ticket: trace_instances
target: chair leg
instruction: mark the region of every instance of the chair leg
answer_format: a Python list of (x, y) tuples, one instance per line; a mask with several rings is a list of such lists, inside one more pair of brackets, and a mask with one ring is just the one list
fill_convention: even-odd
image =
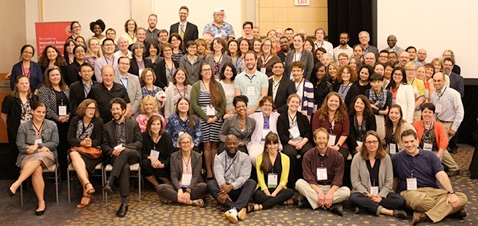
[[(102, 181), (101, 186), (103, 187), (105, 183), (104, 168), (103, 164), (101, 167), (101, 177)], [(102, 200), (105, 201), (105, 194), (103, 190), (102, 191)]]
[(67, 170), (67, 178), (68, 194), (68, 203), (71, 203), (71, 195), (70, 180), (71, 180), (70, 177), (70, 170)]
[(23, 206), (23, 182), (20, 187), (20, 202), (22, 208)]
[(56, 195), (56, 203), (59, 204), (59, 189), (58, 191), (59, 185), (59, 165), (57, 165), (57, 167), (55, 171), (55, 179)]
[(141, 202), (141, 191), (142, 193), (141, 188), (142, 190), (141, 182), (142, 178), (141, 173), (141, 167), (139, 167), (138, 170), (138, 180), (139, 196), (139, 202)]

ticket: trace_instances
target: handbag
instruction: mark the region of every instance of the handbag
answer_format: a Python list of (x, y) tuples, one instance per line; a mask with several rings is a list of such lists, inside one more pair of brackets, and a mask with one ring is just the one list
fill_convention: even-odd
[(79, 146), (81, 147), (75, 147), (71, 148), (71, 151), (77, 151), (89, 156), (95, 159), (100, 157), (102, 153), (102, 151), (96, 148), (92, 147), (83, 147)]

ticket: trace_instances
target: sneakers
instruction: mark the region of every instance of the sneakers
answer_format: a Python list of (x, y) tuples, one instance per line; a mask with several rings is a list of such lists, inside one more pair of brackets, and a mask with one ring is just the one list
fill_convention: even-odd
[(341, 204), (333, 204), (330, 208), (330, 210), (331, 212), (340, 216), (343, 216), (344, 214), (343, 208)]
[(247, 218), (247, 210), (246, 208), (242, 208), (238, 213), (236, 209), (237, 208), (232, 208), (224, 213), (225, 217), (232, 223), (234, 223), (234, 224), (238, 222), (238, 220), (243, 220)]
[(238, 214), (236, 209), (234, 208), (231, 209), (225, 212), (225, 216), (230, 222), (234, 224), (238, 222)]

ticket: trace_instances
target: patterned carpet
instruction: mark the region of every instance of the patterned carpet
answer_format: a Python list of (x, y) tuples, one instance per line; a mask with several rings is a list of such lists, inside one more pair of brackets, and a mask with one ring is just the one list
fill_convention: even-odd
[[(25, 201), (24, 207), (20, 208), (18, 195), (12, 198), (4, 194), (0, 200), (0, 221), (2, 225), (230, 225), (229, 221), (223, 216), (223, 210), (209, 195), (206, 201), (206, 208), (177, 205), (167, 205), (160, 203), (157, 195), (149, 185), (143, 192), (142, 202), (138, 202), (137, 188), (132, 188), (130, 199), (129, 212), (125, 218), (118, 218), (114, 216), (119, 204), (120, 197), (117, 191), (109, 197), (108, 203), (103, 203), (100, 188), (100, 180), (93, 179), (94, 184), (98, 191), (95, 195), (95, 199), (91, 205), (84, 209), (77, 209), (76, 205), (79, 201), (81, 193), (79, 184), (73, 182), (72, 191), (72, 203), (67, 202), (67, 185), (64, 181), (61, 185), (60, 204), (55, 204), (54, 193), (54, 185), (46, 181), (46, 193), (47, 209), (44, 216), (38, 217), (33, 214), (37, 204), (35, 196), (31, 190), (24, 195)], [(345, 215), (340, 217), (325, 210), (298, 209), (294, 206), (284, 206), (268, 210), (259, 211), (249, 214), (247, 219), (239, 222), (239, 225), (410, 225), (411, 220), (401, 220), (391, 217), (383, 216), (379, 217), (365, 214), (354, 214), (346, 202), (344, 205)], [(461, 145), (458, 154), (453, 155), (463, 172), (460, 176), (451, 178), (455, 190), (465, 193), (468, 197), (469, 202), (467, 208), (468, 216), (463, 219), (456, 219), (448, 218), (436, 225), (474, 225), (478, 224), (477, 180), (470, 180), (468, 168), (474, 147)], [(0, 191), (5, 191), (12, 181), (0, 181)], [(419, 225), (433, 225), (430, 223), (423, 223)]]

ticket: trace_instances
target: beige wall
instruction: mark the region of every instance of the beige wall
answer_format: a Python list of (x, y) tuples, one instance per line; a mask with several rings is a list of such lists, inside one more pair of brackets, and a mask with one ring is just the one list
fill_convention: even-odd
[(290, 27), (297, 31), (301, 29), (305, 29), (307, 35), (312, 35), (316, 28), (323, 28), (328, 34), (327, 0), (311, 0), (309, 6), (294, 6), (294, 0), (257, 0), (258, 10), (258, 24), (260, 27), (261, 35), (265, 36), (267, 32), (272, 29), (283, 29)]
[(3, 32), (0, 32), (0, 40), (2, 40), (2, 44), (0, 58), (0, 73), (10, 72), (13, 64), (18, 63), (20, 54), (20, 49), (26, 42), (26, 38), (25, 5), (25, 1), (8, 1), (4, 0), (6, 1), (2, 1), (2, 7), (0, 7), (0, 20), (4, 27)]

